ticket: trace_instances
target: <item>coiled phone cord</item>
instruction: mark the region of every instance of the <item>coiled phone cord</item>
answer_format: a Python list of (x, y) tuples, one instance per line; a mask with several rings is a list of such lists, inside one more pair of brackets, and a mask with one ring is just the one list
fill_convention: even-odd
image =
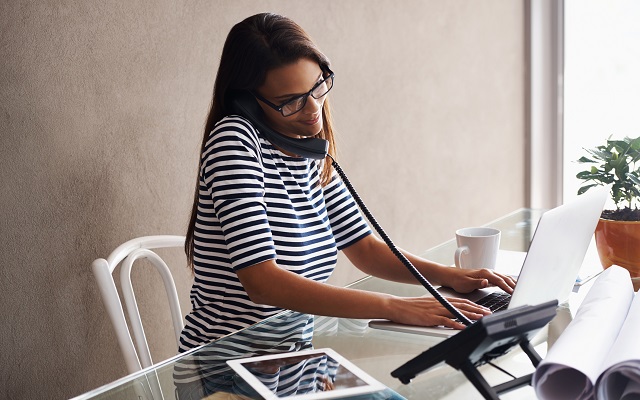
[(332, 165), (342, 179), (347, 188), (366, 217), (393, 253), (412, 274), (441, 304), (467, 327), (473, 323), (437, 291), (430, 283), (398, 249), (376, 220), (362, 200), (340, 166), (331, 155), (327, 155), (332, 161)]

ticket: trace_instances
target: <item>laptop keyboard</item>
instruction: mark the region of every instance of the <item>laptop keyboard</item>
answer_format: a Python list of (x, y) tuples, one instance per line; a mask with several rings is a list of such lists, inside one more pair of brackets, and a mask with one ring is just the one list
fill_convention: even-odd
[(478, 304), (488, 308), (493, 312), (501, 311), (506, 309), (512, 296), (505, 292), (497, 291), (491, 293), (475, 302)]
[[(481, 305), (490, 309), (494, 313), (500, 311), (506, 310), (512, 295), (506, 293), (502, 291), (495, 291), (479, 299), (474, 303)], [(457, 322), (463, 322), (457, 318), (453, 320)]]

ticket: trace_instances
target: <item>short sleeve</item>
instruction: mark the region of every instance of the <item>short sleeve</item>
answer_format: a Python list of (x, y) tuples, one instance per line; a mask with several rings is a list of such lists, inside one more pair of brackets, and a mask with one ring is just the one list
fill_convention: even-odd
[(276, 258), (275, 248), (267, 216), (264, 198), (264, 174), (259, 143), (254, 129), (241, 118), (228, 118), (221, 121), (212, 132), (206, 145), (203, 154), (201, 175), (205, 186), (207, 195), (211, 196), (215, 213), (219, 221), (231, 260), (232, 268), (236, 270), (265, 261)]
[(338, 249), (341, 250), (351, 245), (372, 233), (353, 198), (340, 178), (334, 170), (331, 182), (323, 188), (325, 196), (325, 202), (329, 219), (333, 233)]

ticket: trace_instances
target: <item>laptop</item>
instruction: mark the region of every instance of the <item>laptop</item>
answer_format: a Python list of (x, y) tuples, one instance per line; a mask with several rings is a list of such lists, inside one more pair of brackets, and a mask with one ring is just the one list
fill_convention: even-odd
[[(483, 297), (499, 292), (508, 297), (506, 309), (511, 309), (524, 305), (537, 305), (555, 299), (560, 303), (567, 299), (572, 290), (608, 195), (608, 187), (597, 187), (571, 201), (544, 213), (539, 221), (522, 266), (514, 292), (509, 296), (497, 287), (481, 289), (468, 294), (460, 294), (449, 288), (442, 287), (438, 289), (443, 296), (465, 298), (480, 303)], [(368, 325), (373, 328), (447, 338), (459, 332), (459, 330), (443, 327), (425, 327), (406, 325), (384, 320), (371, 320)]]

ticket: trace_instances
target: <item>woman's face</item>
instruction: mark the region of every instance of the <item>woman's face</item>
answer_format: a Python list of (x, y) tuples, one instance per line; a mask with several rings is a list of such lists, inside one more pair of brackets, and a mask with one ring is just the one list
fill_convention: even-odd
[[(317, 63), (309, 59), (303, 58), (294, 63), (268, 71), (263, 85), (257, 88), (257, 93), (274, 104), (279, 105), (297, 96), (303, 95), (310, 91), (317, 83), (323, 79), (323, 72)], [(322, 110), (326, 95), (319, 99), (308, 96), (304, 108), (292, 115), (285, 117), (279, 112), (260, 101), (258, 102), (264, 111), (268, 124), (278, 132), (291, 137), (310, 137), (319, 134), (323, 127)]]

